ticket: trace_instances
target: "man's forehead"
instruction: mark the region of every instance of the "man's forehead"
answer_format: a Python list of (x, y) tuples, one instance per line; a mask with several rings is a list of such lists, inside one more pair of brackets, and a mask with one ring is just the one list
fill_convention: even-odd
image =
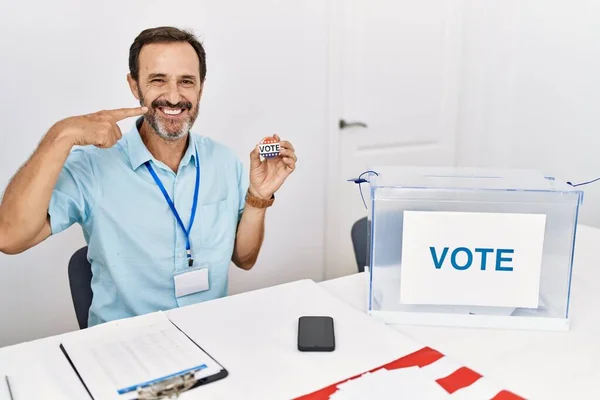
[(140, 73), (146, 74), (181, 75), (191, 75), (199, 77), (199, 61), (198, 56), (193, 48), (189, 43), (183, 42), (177, 42), (173, 43), (154, 43), (146, 45), (141, 49), (139, 57), (139, 67)]

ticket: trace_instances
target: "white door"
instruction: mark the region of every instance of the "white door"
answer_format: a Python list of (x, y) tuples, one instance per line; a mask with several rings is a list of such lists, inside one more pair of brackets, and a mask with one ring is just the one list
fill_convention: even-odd
[[(330, 84), (331, 129), (329, 143), (330, 152), (326, 244), (326, 280), (358, 271), (350, 235), (352, 225), (356, 220), (367, 215), (356, 184), (347, 182), (373, 165), (455, 165), (455, 139), (458, 120), (458, 103), (459, 97), (462, 3), (450, 0), (403, 1), (394, 0), (348, 0), (335, 2), (332, 10)], [(367, 200), (368, 185), (362, 184)]]

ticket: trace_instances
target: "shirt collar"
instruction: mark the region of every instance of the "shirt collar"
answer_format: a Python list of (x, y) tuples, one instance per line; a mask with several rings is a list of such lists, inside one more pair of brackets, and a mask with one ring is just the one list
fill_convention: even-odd
[[(143, 142), (140, 135), (139, 130), (143, 121), (143, 117), (140, 117), (135, 123), (130, 132), (125, 137), (127, 144), (130, 162), (133, 170), (135, 170), (145, 163), (145, 162), (153, 160), (156, 164), (163, 164), (154, 158)], [(189, 164), (193, 160), (195, 160), (195, 155), (194, 136), (190, 131), (189, 136), (188, 146), (182, 158), (180, 165), (183, 167)]]

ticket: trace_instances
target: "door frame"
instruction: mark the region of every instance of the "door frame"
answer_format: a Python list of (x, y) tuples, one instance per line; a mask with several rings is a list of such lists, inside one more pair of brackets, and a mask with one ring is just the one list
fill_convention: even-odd
[(325, 185), (326, 197), (325, 208), (323, 260), (324, 260), (323, 279), (327, 280), (332, 278), (330, 266), (335, 261), (337, 244), (336, 229), (331, 229), (339, 224), (339, 215), (335, 208), (339, 202), (339, 193), (335, 189), (339, 183), (340, 169), (339, 141), (340, 137), (339, 120), (342, 116), (342, 68), (342, 44), (344, 20), (348, 18), (344, 6), (355, 5), (355, 0), (330, 0), (329, 9), (330, 13), (329, 17), (328, 48), (328, 69), (327, 74), (328, 78), (327, 99), (328, 108), (327, 127), (326, 176)]

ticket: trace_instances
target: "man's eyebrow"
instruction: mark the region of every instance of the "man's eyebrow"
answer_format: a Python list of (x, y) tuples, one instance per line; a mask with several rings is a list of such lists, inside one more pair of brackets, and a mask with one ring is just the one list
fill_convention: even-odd
[(181, 78), (182, 79), (194, 80), (195, 81), (197, 79), (196, 76), (192, 75), (182, 75)]
[(162, 73), (151, 73), (150, 75), (149, 73), (148, 79), (159, 78), (165, 78), (166, 76), (166, 74)]

